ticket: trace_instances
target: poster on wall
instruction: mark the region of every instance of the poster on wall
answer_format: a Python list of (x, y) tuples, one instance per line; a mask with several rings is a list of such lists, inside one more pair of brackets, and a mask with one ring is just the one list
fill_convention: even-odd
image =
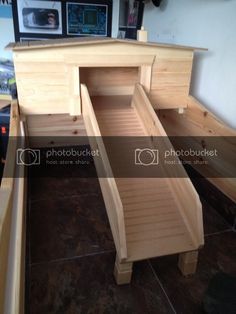
[(66, 10), (67, 12), (67, 35), (74, 35), (87, 36), (92, 34), (94, 36), (107, 36), (108, 12), (108, 5), (97, 4), (79, 3), (74, 3), (68, 2)]
[(62, 34), (62, 13), (61, 2), (57, 1), (40, 1), (29, 0), (25, 1), (17, 1), (17, 6), (19, 29), (19, 33), (31, 33), (36, 34), (34, 33), (47, 34)]
[(133, 0), (129, 0), (129, 6), (128, 15), (127, 26), (130, 27), (135, 27), (137, 26), (138, 18), (139, 6), (140, 2)]
[(78, 1), (74, 0), (69, 1), (65, 0), (50, 1), (48, 0), (12, 0), (13, 18), (14, 23), (15, 39), (16, 41), (33, 40), (40, 40), (62, 38), (66, 37), (95, 36), (111, 36), (112, 16), (112, 0), (82, 0)]

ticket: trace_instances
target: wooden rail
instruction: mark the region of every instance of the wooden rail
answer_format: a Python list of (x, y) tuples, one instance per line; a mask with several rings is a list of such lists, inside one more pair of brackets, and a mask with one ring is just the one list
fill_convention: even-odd
[[(13, 197), (14, 176), (15, 168), (15, 160), (17, 144), (15, 140), (9, 142), (3, 176), (1, 184), (0, 193), (0, 275), (1, 273), (0, 282), (0, 312), (3, 313), (3, 310), (5, 294), (7, 277), (8, 257), (10, 237)], [(11, 109), (10, 128), (9, 134), (11, 138), (18, 136), (19, 132), (19, 117), (17, 103), (13, 100)]]
[(16, 314), (20, 313), (24, 313), (24, 282), (25, 274), (24, 270), (25, 248), (25, 214), (24, 210), (26, 206), (26, 193), (24, 173), (24, 166), (20, 170), (16, 168), (16, 158), (17, 142), (16, 137), (21, 136), (20, 121), (18, 110), (18, 105), (17, 101), (11, 101), (11, 112), (9, 138), (5, 167), (0, 189), (0, 275), (0, 313), (12, 313)]
[(95, 159), (95, 163), (98, 174), (101, 173), (102, 175), (106, 174), (106, 177), (99, 177), (99, 180), (103, 195), (106, 206), (107, 212), (111, 227), (114, 240), (119, 258), (122, 260), (127, 258), (127, 251), (123, 207), (118, 190), (112, 171), (110, 164), (102, 138), (102, 137), (97, 121), (91, 101), (86, 85), (81, 84), (82, 109), (84, 120), (85, 125), (89, 139), (91, 148), (95, 150), (99, 148), (100, 157), (101, 161)]
[[(176, 202), (181, 210), (180, 211), (185, 221), (190, 233), (193, 237), (194, 242), (203, 245), (204, 241), (203, 237), (202, 222), (202, 208), (199, 197), (182, 165), (178, 163), (178, 157), (175, 158), (177, 162), (175, 166), (176, 176), (180, 177), (175, 177), (170, 173), (168, 165), (163, 167), (163, 171), (165, 172), (168, 183), (175, 197)], [(161, 136), (165, 138), (161, 143), (163, 147), (158, 147), (159, 151), (163, 151), (173, 149), (173, 148), (162, 125), (155, 112), (141, 84), (137, 83), (132, 101), (132, 105), (136, 110), (139, 116), (142, 120), (148, 136), (153, 137)]]
[(226, 160), (220, 157), (215, 160), (214, 165), (211, 159), (211, 167), (204, 169), (200, 167), (196, 167), (197, 172), (198, 171), (214, 185), (233, 201), (236, 202), (236, 178), (229, 177), (225, 177), (226, 172), (232, 174), (232, 167), (235, 167), (235, 163), (233, 159), (235, 154), (235, 146), (230, 141), (230, 137), (236, 137), (236, 130), (229, 127), (204, 107), (198, 100), (191, 96), (188, 96), (188, 105), (183, 114), (179, 114), (174, 110), (161, 110), (157, 113), (169, 137), (170, 136), (185, 136), (187, 141), (187, 137), (195, 137), (199, 140), (195, 142), (197, 149), (202, 148), (202, 143), (201, 138), (203, 138), (205, 147), (209, 147), (212, 137), (216, 136), (221, 138), (222, 147), (231, 154)]

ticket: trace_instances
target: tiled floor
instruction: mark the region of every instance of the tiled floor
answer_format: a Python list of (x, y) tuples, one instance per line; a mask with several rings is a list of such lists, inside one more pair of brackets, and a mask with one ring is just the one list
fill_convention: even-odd
[(121, 286), (116, 285), (113, 276), (115, 250), (98, 181), (94, 179), (43, 178), (31, 181), (30, 200), (28, 216), (28, 263), (26, 304), (27, 312), (31, 314), (74, 314), (101, 313), (140, 314), (184, 313), (182, 314), (202, 313), (202, 302), (204, 294), (212, 277), (219, 272), (224, 272), (236, 276), (236, 239), (232, 227), (202, 198), (204, 219), (205, 239), (205, 245), (200, 253), (197, 273), (193, 276), (185, 278), (180, 273), (177, 267), (177, 256), (168, 256), (135, 263), (131, 285)]

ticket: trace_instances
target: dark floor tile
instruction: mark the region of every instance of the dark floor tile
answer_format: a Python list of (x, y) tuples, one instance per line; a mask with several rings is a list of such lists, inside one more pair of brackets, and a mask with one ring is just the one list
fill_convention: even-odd
[(202, 198), (201, 199), (203, 213), (204, 231), (205, 235), (208, 235), (213, 233), (220, 232), (226, 230), (232, 229), (232, 227), (211, 205), (209, 205), (207, 201)]
[(114, 246), (104, 203), (101, 195), (82, 196), (69, 197), (56, 200), (52, 199), (36, 202), (31, 204), (30, 217), (30, 241), (31, 263), (53, 260), (61, 258), (66, 258), (108, 250), (114, 250)]
[(236, 275), (236, 234), (233, 232), (226, 232), (221, 234), (212, 236), (206, 237), (204, 248), (200, 251), (197, 272), (195, 275), (187, 277), (182, 276), (177, 267), (177, 255), (164, 257), (150, 260), (152, 265), (175, 309), (179, 313), (187, 314), (202, 313), (202, 300), (210, 281), (213, 277), (213, 276), (219, 272), (224, 272), (232, 275)]
[(30, 200), (33, 201), (48, 199), (55, 199), (62, 198), (66, 196), (82, 195), (87, 194), (97, 194), (101, 193), (99, 182), (97, 178), (63, 178), (58, 177), (58, 178), (49, 177), (47, 178), (30, 178), (29, 182), (30, 188)]
[(30, 314), (92, 314), (152, 314), (173, 313), (169, 304), (159, 285), (155, 279), (151, 270), (147, 262), (139, 262), (135, 264), (132, 281), (131, 285), (117, 286), (113, 277), (113, 271), (115, 254), (104, 254), (86, 257), (61, 263), (50, 263), (46, 265), (38, 265), (32, 266), (31, 277)]

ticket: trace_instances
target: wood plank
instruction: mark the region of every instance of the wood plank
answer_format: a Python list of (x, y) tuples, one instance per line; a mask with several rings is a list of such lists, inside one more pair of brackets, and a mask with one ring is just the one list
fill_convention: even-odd
[(140, 260), (144, 258), (149, 258), (166, 255), (179, 253), (180, 252), (191, 251), (196, 249), (190, 238), (187, 233), (181, 234), (183, 233), (178, 233), (168, 237), (163, 235), (163, 237), (144, 240), (142, 242), (142, 250), (140, 250), (140, 241), (129, 243), (129, 241), (127, 245), (129, 254), (127, 261), (133, 261)]
[(172, 209), (173, 207), (173, 203), (176, 210), (179, 207), (174, 203), (172, 198), (163, 198), (165, 199), (156, 200), (155, 202), (151, 200), (152, 201), (141, 202), (143, 203), (138, 203), (126, 204), (125, 209), (126, 216), (128, 216), (128, 214), (132, 212), (132, 216), (134, 211), (144, 211), (142, 212), (148, 211), (155, 208), (155, 209), (159, 208), (161, 210), (162, 208), (166, 208), (166, 209), (170, 208)]
[[(198, 196), (191, 182), (187, 177), (186, 173), (181, 164), (178, 168), (178, 171), (183, 174), (181, 179), (176, 179), (168, 176), (168, 167), (165, 167), (164, 171), (170, 179), (166, 180), (169, 185), (173, 194), (176, 203), (178, 207), (190, 233), (193, 237), (195, 243), (203, 243), (202, 216), (201, 204)], [(166, 133), (160, 121), (157, 117), (144, 91), (141, 86), (137, 84), (133, 98), (132, 105), (136, 110), (140, 117), (142, 117), (142, 122), (144, 125), (149, 136), (163, 136), (167, 137)], [(169, 141), (165, 141), (165, 147), (160, 148), (164, 150), (173, 148)], [(186, 195), (185, 199), (181, 195)], [(191, 208), (191, 211), (188, 209)]]
[[(36, 84), (41, 84), (45, 86), (52, 86), (56, 85), (61, 86), (65, 86), (66, 84), (66, 77), (65, 73), (53, 73), (49, 71), (46, 70), (46, 67), (45, 71), (40, 73), (41, 72), (37, 73), (37, 72), (32, 74), (31, 72), (27, 73), (26, 72), (22, 73), (16, 73), (16, 80), (17, 84), (21, 84), (20, 83), (29, 85), (31, 84), (35, 84), (34, 88), (35, 86), (36, 88)], [(27, 88), (27, 86), (24, 87)]]
[(132, 246), (132, 243), (137, 242), (142, 242), (148, 240), (150, 241), (162, 238), (174, 237), (175, 236), (183, 235), (187, 234), (183, 231), (185, 227), (183, 223), (181, 223), (181, 220), (174, 220), (170, 221), (167, 220), (160, 222), (160, 224), (157, 223), (152, 225), (152, 229), (148, 228), (150, 229), (144, 228), (147, 226), (142, 224), (138, 229), (136, 226), (136, 232), (130, 233), (127, 232), (127, 238), (128, 244)]
[[(25, 248), (26, 226), (26, 214), (27, 196), (26, 177), (25, 168), (21, 167), (19, 170), (19, 177), (14, 179), (13, 200), (12, 212), (10, 249), (8, 257), (8, 270), (7, 274), (8, 278), (8, 283), (5, 298), (5, 309), (10, 313), (21, 313), (23, 314), (25, 309), (24, 305), (25, 297), (24, 290), (25, 292)], [(23, 123), (21, 122), (20, 134), (23, 138), (25, 136), (24, 127)]]
[(1, 277), (0, 278), (0, 312), (3, 313), (4, 311), (5, 296), (7, 283), (7, 278), (8, 256), (9, 250), (10, 234), (11, 220), (12, 198), (12, 189), (8, 188), (9, 189), (5, 190), (1, 187), (0, 192), (1, 203), (0, 204), (0, 258), (1, 261), (0, 266)]
[(133, 97), (131, 106), (135, 109), (139, 117), (141, 122), (144, 126), (148, 135), (151, 136), (166, 136), (166, 134), (152, 107), (149, 100), (146, 95), (141, 85), (137, 83), (135, 90), (134, 96)]
[(65, 136), (69, 135), (68, 134), (67, 131), (71, 131), (70, 135), (75, 134), (76, 129), (77, 130), (84, 130), (85, 132), (85, 125), (84, 127), (83, 117), (81, 116), (72, 117), (67, 114), (49, 114), (45, 115), (29, 115), (27, 116), (27, 120), (29, 135), (32, 136), (48, 136), (52, 135), (52, 132), (55, 136), (60, 131), (64, 132)]
[[(49, 147), (79, 145), (87, 145), (90, 143), (88, 141), (84, 123), (82, 116), (71, 117), (70, 115), (66, 114), (55, 114), (51, 115), (27, 115), (28, 133), (31, 147)], [(68, 141), (68, 137), (71, 139)]]
[(123, 67), (128, 66), (126, 67), (134, 66), (147, 65), (151, 65), (153, 62), (153, 55), (128, 55), (130, 54), (124, 55), (119, 55), (114, 54), (110, 55), (106, 54), (104, 57), (104, 54), (100, 55), (99, 54), (95, 55), (94, 54), (92, 59), (90, 55), (85, 55), (71, 54), (71, 53), (67, 55), (67, 64), (79, 64), (80, 68), (82, 65), (83, 67), (90, 66), (94, 67), (98, 66), (103, 67), (107, 66), (110, 67)]
[(205, 107), (195, 98), (193, 96), (189, 95), (188, 102), (188, 106), (189, 110), (187, 110), (186, 115), (190, 121), (195, 123), (210, 135), (225, 136), (236, 136), (236, 130), (228, 126), (222, 121), (213, 114)]
[(96, 143), (97, 142), (89, 142), (92, 148), (98, 147), (103, 164), (102, 165), (95, 161), (96, 167), (99, 174), (100, 167), (104, 167), (105, 171), (107, 175), (107, 178), (99, 178), (100, 183), (107, 211), (118, 256), (119, 256), (120, 260), (127, 258), (127, 249), (126, 245), (125, 232), (124, 217), (123, 208), (117, 187), (111, 168), (103, 142), (101, 138), (101, 134), (87, 89), (86, 85), (81, 85), (81, 91), (83, 111), (84, 120), (87, 132), (89, 136), (95, 136), (100, 137), (100, 141)]
[(36, 97), (32, 99), (26, 98), (22, 100), (19, 98), (20, 107), (22, 114), (27, 115), (33, 115), (54, 114), (64, 114), (69, 113), (69, 105), (68, 98), (66, 97), (60, 98), (54, 99), (56, 98), (51, 97), (51, 100), (49, 100), (43, 101), (43, 100)]
[(189, 97), (180, 91), (181, 87), (173, 87), (175, 88), (171, 88), (166, 92), (165, 90), (164, 92), (156, 90), (157, 91), (152, 91), (149, 96), (153, 106), (153, 108), (158, 110), (165, 109), (172, 109), (187, 108), (187, 98)]
[[(160, 187), (156, 185), (147, 187), (144, 182), (144, 187), (146, 188), (138, 189), (139, 188), (133, 189), (131, 191), (130, 186), (128, 191), (126, 190), (122, 190), (121, 186), (119, 184), (119, 190), (121, 194), (121, 196), (125, 199), (126, 197), (126, 199), (130, 197), (147, 195), (158, 194), (168, 193), (168, 186), (164, 186), (164, 185)], [(154, 184), (156, 183), (155, 181)]]
[(154, 230), (157, 232), (159, 231), (159, 227), (162, 228), (165, 224), (165, 228), (171, 229), (171, 224), (172, 222), (174, 227), (176, 223), (178, 223), (182, 222), (180, 215), (179, 216), (175, 210), (173, 213), (169, 213), (168, 215), (155, 215), (151, 216), (141, 217), (134, 219), (130, 219), (126, 220), (126, 234), (135, 233), (145, 232), (145, 230)]
[(111, 67), (106, 68), (102, 67), (89, 68), (85, 67), (86, 68), (81, 68), (80, 73), (81, 79), (81, 83), (86, 84), (87, 87), (91, 96), (96, 96), (96, 95), (100, 96), (113, 95), (133, 95), (134, 86), (138, 81), (138, 67), (115, 67), (111, 68)]
[(122, 196), (122, 200), (124, 205), (127, 205), (127, 209), (129, 205), (138, 205), (144, 203), (146, 204), (150, 202), (154, 202), (154, 203), (159, 201), (168, 199), (169, 197), (171, 200), (171, 197), (169, 193), (170, 191), (166, 192), (168, 193), (164, 193), (160, 194), (156, 193), (145, 194), (145, 196), (142, 195), (138, 196), (134, 194), (132, 197), (126, 197)]
[(193, 55), (186, 57), (181, 58), (177, 58), (173, 55), (172, 57), (167, 57), (165, 56), (157, 58), (153, 66), (152, 75), (152, 81), (150, 94), (150, 98), (154, 108), (166, 109), (171, 108), (183, 108), (187, 107), (187, 98), (189, 93), (191, 74), (192, 69)]
[[(0, 233), (0, 271), (1, 275), (0, 280), (0, 312), (3, 313), (4, 309), (7, 275), (8, 260), (9, 246), (11, 225), (12, 209), (13, 195), (13, 191), (15, 164), (15, 158), (11, 156), (16, 156), (16, 141), (11, 141), (8, 146), (5, 166), (2, 180), (0, 190)], [(11, 104), (11, 109), (10, 126), (9, 135), (13, 138), (19, 135), (19, 121), (18, 106), (17, 101), (13, 100)]]
[[(103, 96), (91, 96), (92, 103), (96, 103), (96, 111), (97, 109), (96, 115), (100, 114), (99, 113), (99, 107), (101, 106), (102, 109), (106, 108), (104, 107), (111, 108), (112, 105), (115, 109), (118, 105), (120, 109), (124, 107), (125, 108), (130, 105), (132, 97), (132, 95), (115, 95), (109, 96), (111, 95), (105, 95), (107, 96), (101, 95)], [(105, 112), (101, 113), (104, 114), (104, 113)]]
[(180, 86), (185, 87), (188, 91), (189, 89), (191, 74), (191, 72), (156, 72), (155, 69), (155, 65), (153, 68), (152, 76), (153, 75), (152, 79), (151, 90), (155, 90), (157, 88), (164, 88), (169, 89), (167, 88), (173, 86), (177, 87)]
[[(188, 107), (185, 111), (183, 115), (179, 115), (178, 113), (173, 110), (161, 111), (159, 113), (159, 117), (169, 136), (189, 136), (204, 137), (205, 143), (207, 146), (207, 136), (211, 140), (211, 136), (221, 136), (222, 145), (225, 147), (229, 147), (230, 143), (226, 139), (236, 135), (236, 131), (233, 129), (227, 126), (219, 119), (211, 113), (211, 112), (192, 96), (189, 96), (188, 101)], [(220, 190), (232, 200), (235, 202), (236, 200), (236, 178), (228, 178), (214, 177), (217, 175), (213, 175), (213, 177), (207, 179)], [(216, 174), (220, 169), (223, 164), (224, 166), (224, 171), (232, 166), (231, 164), (225, 165), (225, 160), (219, 160), (218, 164), (213, 165), (212, 171)], [(204, 172), (200, 173), (205, 176)], [(202, 143), (198, 143), (201, 147)], [(200, 172), (202, 168), (198, 168), (199, 170)], [(234, 150), (232, 147), (232, 153)], [(204, 171), (203, 167), (202, 171)], [(232, 155), (233, 158), (233, 152)]]
[(68, 84), (69, 90), (70, 104), (69, 111), (71, 116), (74, 116), (81, 115), (81, 110), (82, 112), (81, 106), (80, 87), (80, 74), (79, 67), (75, 66), (68, 66), (67, 73), (68, 71)]
[(185, 46), (170, 44), (163, 44), (151, 42), (147, 42), (143, 43), (136, 40), (126, 39), (125, 40), (121, 39), (117, 39), (105, 37), (98, 37), (100, 38), (92, 37), (83, 37), (81, 38), (70, 38), (56, 39), (44, 41), (30, 41), (22, 43), (9, 43), (5, 49), (9, 50), (8, 49), (16, 51), (34, 49), (40, 49), (56, 47), (68, 47), (75, 46), (94, 45), (103, 44), (118, 43), (122, 43), (127, 45), (132, 45), (142, 47), (150, 47), (167, 48), (185, 50), (208, 50), (204, 48)]
[(29, 62), (28, 63), (24, 62), (16, 62), (14, 63), (15, 71), (18, 73), (22, 74), (27, 73), (31, 73), (32, 76), (32, 72), (35, 73), (43, 73), (47, 72), (51, 74), (52, 73), (59, 74), (68, 72), (67, 71), (67, 66), (64, 64), (60, 62), (49, 62), (42, 65), (40, 62), (35, 62)]
[[(176, 210), (176, 205), (175, 205), (173, 200), (169, 201), (168, 203), (166, 200), (164, 205), (163, 201), (160, 205), (151, 203), (151, 205), (146, 204), (146, 206), (140, 206), (140, 208), (135, 207), (131, 210), (126, 209), (124, 213), (125, 217), (126, 224), (129, 224), (129, 221), (131, 221), (134, 219), (139, 218), (141, 219), (149, 216), (151, 217), (155, 217), (159, 215), (165, 215), (172, 214), (177, 211)], [(157, 210), (157, 206), (158, 208), (158, 213)]]
[(152, 81), (151, 83), (152, 75), (152, 65), (148, 65), (150, 66), (141, 66), (139, 70), (139, 83), (143, 86), (146, 93), (149, 93), (151, 89), (151, 87)]
[(172, 58), (167, 58), (159, 59), (159, 57), (155, 63), (155, 68), (154, 66), (153, 70), (155, 73), (161, 72), (168, 73), (190, 73), (192, 69), (192, 58), (176, 58), (178, 59)]

